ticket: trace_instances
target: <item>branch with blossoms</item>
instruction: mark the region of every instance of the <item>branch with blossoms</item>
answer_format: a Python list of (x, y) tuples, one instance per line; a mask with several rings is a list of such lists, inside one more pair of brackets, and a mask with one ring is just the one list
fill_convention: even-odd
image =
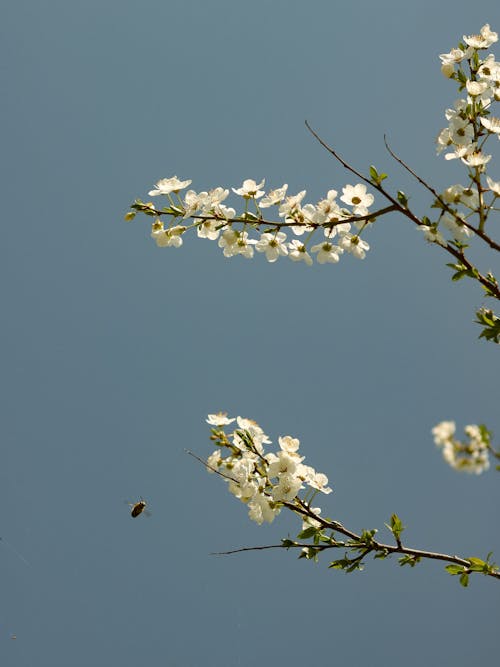
[[(332, 188), (316, 203), (305, 203), (306, 190), (290, 195), (287, 183), (265, 192), (265, 180), (245, 179), (241, 186), (231, 188), (239, 203), (235, 209), (229, 203), (230, 188), (220, 187), (200, 192), (188, 189), (192, 182), (174, 177), (159, 180), (149, 196), (167, 198), (164, 206), (136, 199), (125, 218), (130, 221), (140, 213), (152, 218), (151, 235), (159, 247), (181, 247), (188, 233), (217, 242), (225, 257), (242, 256), (249, 259), (261, 252), (271, 264), (283, 257), (309, 265), (337, 263), (346, 252), (357, 259), (364, 259), (371, 247), (365, 237), (379, 219), (396, 212), (415, 226), (427, 241), (451, 256), (452, 281), (470, 278), (480, 285), (486, 298), (500, 300), (500, 286), (493, 272), (479, 267), (471, 257), (472, 244), (498, 253), (500, 244), (491, 231), (491, 214), (499, 212), (500, 182), (485, 174), (493, 157), (484, 150), (491, 138), (500, 139), (500, 118), (493, 115), (494, 105), (500, 101), (500, 64), (492, 54), (482, 55), (499, 37), (485, 24), (478, 35), (465, 36), (459, 46), (440, 56), (442, 73), (457, 84), (463, 95), (445, 114), (448, 124), (437, 137), (437, 149), (447, 161), (458, 159), (466, 171), (463, 182), (438, 191), (393, 151), (386, 141), (386, 147), (392, 157), (431, 197), (430, 208), (437, 212), (432, 215), (419, 215), (410, 205), (410, 198), (403, 191), (386, 188), (387, 175), (371, 165), (367, 174), (355, 169), (306, 122), (309, 131), (330, 154), (360, 182), (343, 186), (341, 194)], [(369, 555), (381, 560), (398, 554), (400, 565), (413, 567), (424, 559), (445, 561), (447, 573), (458, 577), (461, 584), (467, 587), (470, 575), (476, 573), (500, 580), (500, 569), (487, 556), (485, 560), (475, 557), (461, 557), (410, 547), (402, 543), (403, 523), (395, 513), (386, 525), (394, 540), (393, 545), (377, 540), (375, 529), (356, 531), (346, 528), (340, 521), (321, 517), (321, 509), (312, 505), (318, 493), (331, 494), (327, 477), (303, 463), (298, 440), (289, 436), (279, 438), (280, 451), (267, 454), (263, 447), (271, 442), (254, 421), (237, 417), (237, 428), (227, 434), (224, 428), (235, 421), (220, 413), (207, 419), (212, 428), (211, 439), (218, 447), (203, 465), (226, 480), (230, 492), (248, 506), (249, 517), (259, 524), (272, 521), (284, 509), (292, 512), (302, 523), (296, 540), (286, 539), (277, 545), (239, 549), (224, 553), (275, 548), (298, 549), (300, 558), (316, 561), (325, 550), (340, 550), (343, 556), (330, 562), (329, 567), (350, 572), (361, 569)], [(500, 460), (500, 453), (491, 445), (492, 434), (484, 425), (466, 425), (464, 442), (455, 437), (455, 422), (447, 421), (434, 426), (433, 437), (446, 462), (458, 471), (480, 474), (490, 467), (490, 456)], [(500, 319), (491, 308), (483, 306), (476, 311), (476, 321), (481, 327), (480, 338), (500, 344)], [(376, 207), (374, 192), (384, 201)]]
[[(469, 245), (473, 240), (499, 252), (500, 244), (486, 229), (491, 213), (498, 211), (497, 201), (500, 197), (500, 183), (485, 175), (492, 156), (485, 153), (485, 144), (494, 136), (500, 139), (500, 119), (492, 115), (493, 106), (500, 100), (500, 65), (491, 53), (482, 59), (479, 54), (497, 41), (498, 36), (485, 24), (478, 35), (464, 36), (464, 42), (440, 57), (444, 75), (457, 82), (459, 91), (467, 94), (446, 111), (447, 127), (440, 132), (437, 141), (438, 153), (445, 151), (445, 160), (460, 160), (466, 171), (464, 184), (451, 185), (440, 193), (422, 178), (386, 145), (390, 155), (432, 195), (431, 207), (439, 211), (432, 221), (428, 215), (421, 216), (411, 209), (408, 196), (400, 190), (392, 194), (384, 185), (387, 176), (371, 166), (367, 176), (350, 165), (306, 123), (312, 134), (342, 166), (363, 182), (354, 185), (346, 184), (338, 201), (338, 192), (332, 188), (317, 204), (303, 203), (306, 190), (290, 196), (287, 184), (267, 192), (263, 189), (265, 181), (246, 180), (231, 192), (243, 199), (243, 208), (240, 212), (224, 203), (229, 195), (229, 188), (217, 187), (208, 191), (187, 190), (183, 198), (179, 194), (193, 182), (175, 177), (159, 180), (149, 196), (166, 196), (168, 203), (163, 207), (137, 199), (125, 217), (131, 221), (139, 212), (154, 218), (151, 234), (159, 247), (180, 247), (187, 232), (195, 229), (198, 237), (216, 241), (226, 257), (240, 255), (250, 260), (256, 252), (264, 253), (269, 263), (285, 256), (312, 266), (314, 256), (319, 264), (337, 263), (345, 251), (362, 260), (371, 247), (365, 237), (368, 230), (379, 218), (396, 211), (416, 226), (428, 242), (442, 248), (453, 259), (448, 265), (453, 271), (452, 280), (457, 281), (466, 277), (478, 281), (487, 297), (500, 300), (500, 286), (492, 271), (481, 271), (470, 258)], [(476, 311), (476, 322), (482, 326), (480, 337), (500, 344), (500, 319), (491, 308), (481, 307)], [(368, 186), (383, 197), (389, 205), (370, 211), (375, 199)], [(277, 219), (268, 219), (263, 212), (277, 206)]]
[[(500, 450), (496, 450), (491, 443), (492, 434), (485, 425), (466, 425), (464, 430), (467, 440), (461, 441), (455, 438), (456, 425), (454, 421), (443, 421), (435, 426), (432, 430), (435, 444), (442, 449), (443, 458), (453, 469), (474, 474), (479, 474), (489, 469), (490, 465), (489, 455), (493, 456), (496, 460), (500, 460)], [(500, 471), (500, 463), (495, 468)]]
[[(249, 518), (259, 524), (272, 521), (286, 508), (301, 520), (301, 528), (295, 540), (283, 539), (280, 544), (236, 549), (218, 553), (222, 555), (276, 548), (300, 550), (299, 557), (317, 562), (322, 553), (331, 550), (341, 550), (343, 555), (329, 563), (329, 568), (342, 570), (347, 573), (363, 569), (366, 558), (385, 559), (394, 554), (399, 555), (399, 565), (413, 567), (422, 560), (439, 560), (447, 563), (445, 568), (448, 573), (459, 578), (461, 585), (468, 586), (470, 574), (477, 573), (500, 580), (500, 568), (490, 560), (490, 553), (485, 560), (475, 557), (466, 558), (410, 547), (403, 544), (401, 536), (404, 528), (400, 518), (394, 513), (386, 526), (393, 536), (395, 544), (384, 543), (375, 538), (377, 530), (373, 529), (356, 532), (345, 527), (340, 521), (321, 517), (321, 508), (313, 506), (317, 494), (331, 494), (326, 475), (303, 463), (304, 457), (299, 454), (299, 439), (284, 435), (278, 439), (280, 450), (266, 453), (264, 446), (272, 442), (255, 421), (240, 417), (228, 418), (226, 413), (209, 414), (207, 421), (211, 426), (211, 440), (218, 447), (205, 461), (192, 454), (198, 460), (202, 462), (210, 473), (216, 473), (227, 482), (229, 492), (247, 506)], [(236, 421), (237, 427), (228, 433), (224, 429)]]

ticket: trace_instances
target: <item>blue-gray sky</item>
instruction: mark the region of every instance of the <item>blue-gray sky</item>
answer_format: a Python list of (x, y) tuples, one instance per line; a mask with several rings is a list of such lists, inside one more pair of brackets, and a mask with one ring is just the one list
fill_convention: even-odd
[[(2, 435), (0, 560), (4, 577), (0, 607), (0, 655), (6, 667), (171, 666), (286, 664), (455, 665), (488, 664), (496, 653), (500, 590), (495, 582), (475, 578), (467, 591), (432, 562), (407, 571), (391, 561), (369, 562), (364, 572), (347, 576), (278, 551), (215, 558), (209, 552), (276, 541), (296, 531), (296, 523), (282, 514), (272, 526), (255, 527), (219, 479), (208, 475), (184, 450), (210, 454), (205, 414), (222, 410), (256, 419), (273, 439), (287, 432), (300, 438), (306, 462), (327, 474), (336, 492), (322, 501), (323, 512), (356, 529), (379, 527), (396, 511), (407, 526), (407, 541), (417, 547), (483, 557), (491, 548), (500, 559), (498, 475), (458, 476), (441, 461), (429, 431), (440, 419), (456, 419), (459, 426), (483, 421), (499, 433), (497, 349), (478, 340), (472, 311), (483, 299), (473, 284), (452, 285), (444, 257), (398, 216), (381, 220), (368, 236), (372, 249), (363, 263), (346, 256), (338, 265), (306, 267), (283, 261), (224, 259), (215, 244), (189, 237), (181, 249), (158, 249), (150, 239), (147, 221), (122, 222), (129, 203), (165, 176), (192, 178), (194, 189), (238, 185), (247, 177), (308, 191), (308, 202), (353, 181), (305, 131), (305, 118), (353, 164), (364, 170), (373, 162), (411, 195), (416, 210), (427, 213), (428, 197), (390, 161), (382, 143), (385, 132), (396, 150), (439, 188), (459, 181), (461, 170), (435, 155), (434, 138), (445, 123), (443, 112), (456, 99), (456, 88), (440, 74), (438, 56), (487, 22), (500, 30), (498, 2), (394, 2), (177, 1), (37, 2), (20, 0), (3, 8), (3, 141), (2, 145), (3, 221)], [(147, 498), (153, 516), (131, 520), (125, 501)]]

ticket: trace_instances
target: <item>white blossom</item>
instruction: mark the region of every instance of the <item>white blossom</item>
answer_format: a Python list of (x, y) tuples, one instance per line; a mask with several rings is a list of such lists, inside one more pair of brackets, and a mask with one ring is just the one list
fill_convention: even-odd
[(198, 237), (202, 238), (206, 238), (210, 240), (215, 240), (219, 237), (221, 230), (221, 224), (220, 220), (212, 219), (204, 220), (197, 226), (197, 233)]
[(277, 232), (275, 233), (263, 233), (260, 238), (260, 240), (256, 243), (255, 248), (258, 252), (264, 252), (268, 261), (272, 263), (276, 261), (281, 256), (288, 255), (288, 250), (286, 244), (286, 234), (282, 232)]
[(490, 116), (486, 118), (484, 117), (480, 117), (481, 124), (490, 132), (499, 135), (500, 139), (500, 118)]
[(500, 197), (500, 181), (494, 181), (488, 176), (486, 176), (486, 180), (489, 188), (497, 197)]
[(286, 473), (279, 477), (277, 485), (273, 487), (272, 492), (273, 500), (283, 502), (291, 502), (296, 496), (298, 492), (302, 487), (302, 480), (294, 475)]
[(208, 457), (207, 462), (207, 471), (210, 473), (215, 473), (221, 462), (222, 458), (220, 449), (217, 449)]
[(467, 240), (467, 238), (471, 237), (473, 233), (464, 223), (459, 217), (448, 212), (446, 212), (441, 216), (440, 221), (451, 233), (455, 240), (463, 242)]
[(439, 231), (436, 225), (430, 225), (432, 226), (425, 225), (421, 225), (417, 228), (424, 233), (426, 240), (430, 243), (436, 243), (444, 247), (448, 244), (445, 239)]
[(468, 166), (473, 167), (479, 167), (485, 165), (490, 161), (492, 156), (484, 154), (479, 150), (467, 154), (461, 157), (462, 162)]
[(152, 230), (151, 235), (154, 239), (159, 247), (180, 247), (183, 242), (181, 236), (187, 228), (179, 225), (165, 229), (161, 221), (156, 221), (152, 226)]
[(219, 426), (219, 427), (223, 426), (228, 425), (235, 421), (235, 418), (228, 418), (227, 412), (220, 412), (218, 413), (209, 414), (206, 420), (207, 423), (214, 426)]
[(172, 192), (178, 192), (186, 187), (193, 182), (190, 180), (182, 181), (177, 178), (177, 176), (172, 176), (174, 177), (162, 179), (156, 183), (156, 189), (149, 191), (149, 196), (166, 195)]
[(479, 205), (479, 197), (477, 191), (470, 188), (466, 188), (459, 184), (448, 187), (442, 194), (441, 197), (447, 203), (452, 203), (456, 204), (461, 203), (471, 209), (476, 209)]
[(268, 467), (268, 474), (269, 478), (272, 478), (280, 476), (284, 474), (294, 475), (300, 462), (302, 459), (284, 451), (280, 451), (277, 455), (273, 455)]
[(306, 248), (304, 244), (298, 239), (294, 239), (288, 244), (289, 252), (289, 256), (292, 261), (304, 261), (306, 265), (310, 266), (314, 263)]
[(295, 209), (300, 208), (301, 203), (306, 193), (305, 189), (297, 194), (292, 196), (288, 196), (281, 204), (279, 210), (279, 217), (293, 217), (293, 213)]
[(278, 440), (281, 450), (289, 453), (293, 454), (297, 453), (299, 449), (300, 443), (299, 439), (295, 438), (291, 436), (287, 435), (288, 436), (281, 436)]
[(225, 257), (230, 257), (238, 254), (237, 244), (239, 237), (239, 232), (231, 228), (224, 230), (221, 236), (218, 241), (219, 247), (223, 249), (223, 253)]
[(357, 235), (346, 234), (339, 239), (339, 245), (344, 249), (350, 253), (355, 257), (359, 259), (365, 259), (366, 253), (370, 248), (369, 244)]
[(353, 207), (353, 214), (363, 216), (368, 214), (368, 207), (372, 205), (374, 201), (374, 197), (371, 193), (367, 193), (367, 187), (363, 184), (358, 184), (354, 186), (346, 185), (343, 189), (343, 194), (340, 200)]
[(498, 36), (496, 32), (491, 31), (489, 24), (486, 24), (482, 27), (479, 35), (472, 35), (468, 36), (464, 35), (463, 38), (464, 42), (475, 49), (483, 49), (488, 48), (494, 43), (498, 40)]
[(233, 192), (247, 199), (254, 198), (256, 199), (262, 197), (265, 193), (259, 189), (266, 183), (264, 178), (258, 185), (254, 179), (245, 179), (241, 187), (236, 189), (232, 188)]
[(330, 263), (336, 263), (338, 262), (343, 251), (341, 247), (334, 245), (328, 241), (326, 241), (319, 244), (312, 246), (311, 251), (317, 254), (317, 261), (319, 264)]
[(474, 125), (467, 120), (465, 120), (458, 118), (450, 122), (450, 138), (453, 144), (459, 146), (468, 146), (473, 142), (474, 136)]
[(248, 503), (249, 511), (249, 518), (260, 525), (265, 521), (271, 523), (280, 512), (280, 508), (275, 505), (268, 497), (263, 494), (258, 494)]
[(482, 96), (489, 86), (487, 82), (483, 81), (467, 80), (466, 84), (466, 88), (469, 95), (471, 98)]
[(267, 208), (278, 204), (282, 201), (285, 196), (288, 186), (289, 185), (285, 184), (281, 187), (268, 192), (266, 196), (262, 198), (259, 204), (259, 208)]

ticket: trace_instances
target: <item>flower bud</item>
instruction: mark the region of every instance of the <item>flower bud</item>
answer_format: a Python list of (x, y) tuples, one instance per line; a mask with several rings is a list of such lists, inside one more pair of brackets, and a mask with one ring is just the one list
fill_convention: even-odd
[(444, 76), (451, 79), (454, 73), (454, 64), (449, 62), (447, 63), (443, 63), (441, 67), (441, 71)]

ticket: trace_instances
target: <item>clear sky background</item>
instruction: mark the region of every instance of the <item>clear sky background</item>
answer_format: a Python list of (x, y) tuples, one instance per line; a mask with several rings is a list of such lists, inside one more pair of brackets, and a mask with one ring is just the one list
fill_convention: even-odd
[[(175, 175), (192, 179), (195, 190), (240, 185), (244, 178), (266, 179), (270, 187), (288, 183), (291, 193), (306, 188), (308, 202), (354, 181), (305, 131), (305, 118), (358, 169), (374, 164), (391, 175), (389, 183), (410, 193), (417, 212), (428, 213), (428, 196), (390, 161), (382, 141), (386, 132), (394, 149), (439, 188), (461, 181), (463, 170), (435, 155), (434, 138), (445, 123), (443, 112), (456, 99), (456, 87), (441, 76), (438, 57), (487, 22), (500, 31), (498, 1), (379, 2), (191, 0), (15, 1), (2, 10), (2, 293), (2, 398), (0, 662), (7, 667), (253, 666), (258, 664), (395, 666), (491, 664), (498, 651), (500, 586), (495, 581), (474, 578), (465, 590), (436, 563), (403, 570), (395, 561), (369, 561), (364, 572), (347, 576), (281, 551), (217, 557), (210, 552), (275, 542), (298, 531), (296, 522), (282, 514), (270, 527), (251, 524), (243, 507), (184, 450), (207, 456), (211, 452), (205, 415), (219, 410), (256, 419), (275, 442), (283, 433), (299, 437), (306, 462), (328, 475), (336, 492), (322, 499), (323, 512), (355, 530), (382, 526), (395, 511), (407, 526), (406, 541), (413, 546), (482, 557), (491, 549), (500, 560), (499, 475), (459, 476), (444, 464), (429, 431), (441, 419), (456, 419), (459, 426), (483, 422), (500, 434), (497, 348), (479, 341), (473, 313), (483, 296), (473, 284), (452, 284), (444, 256), (397, 216), (382, 219), (368, 235), (372, 249), (363, 263), (347, 256), (337, 265), (307, 267), (287, 261), (225, 259), (215, 244), (189, 236), (181, 249), (158, 249), (150, 238), (148, 220), (122, 221), (134, 197), (144, 197), (158, 179)], [(153, 514), (133, 521), (125, 502), (146, 498)], [(498, 181), (498, 161), (490, 172)]]

